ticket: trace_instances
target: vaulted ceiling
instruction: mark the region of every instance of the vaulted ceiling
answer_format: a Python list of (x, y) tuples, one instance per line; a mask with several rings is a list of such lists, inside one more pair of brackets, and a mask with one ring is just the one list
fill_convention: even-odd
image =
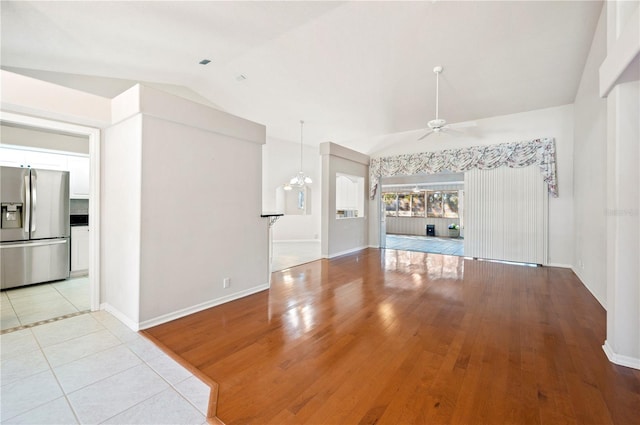
[[(184, 86), (224, 111), (267, 125), (267, 136), (299, 142), (299, 119), (305, 119), (305, 144), (333, 141), (349, 146), (351, 140), (424, 128), (435, 113), (435, 77), (432, 70), (437, 64), (445, 67), (440, 82), (440, 115), (452, 123), (573, 103), (602, 5), (600, 1), (546, 1), (305, 2), (253, 1), (249, 2), (177, 1), (137, 2), (55, 2), (2, 1), (1, 58), (3, 68), (111, 97), (137, 81)], [(366, 143), (351, 146), (367, 153)], [(212, 60), (207, 66), (198, 64), (204, 58)]]

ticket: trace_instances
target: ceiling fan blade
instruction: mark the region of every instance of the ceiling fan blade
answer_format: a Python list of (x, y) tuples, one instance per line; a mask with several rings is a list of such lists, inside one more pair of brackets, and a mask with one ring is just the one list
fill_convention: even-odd
[(419, 138), (416, 140), (420, 141), (424, 139), (430, 135), (434, 133), (431, 129), (430, 131), (429, 131)]

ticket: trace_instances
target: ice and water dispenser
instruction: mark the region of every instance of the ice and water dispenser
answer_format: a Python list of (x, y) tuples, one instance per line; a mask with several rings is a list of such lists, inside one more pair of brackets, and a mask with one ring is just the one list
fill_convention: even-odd
[(0, 203), (1, 213), (1, 224), (0, 228), (5, 229), (14, 229), (23, 227), (23, 218), (24, 216), (23, 211), (24, 205), (21, 203)]

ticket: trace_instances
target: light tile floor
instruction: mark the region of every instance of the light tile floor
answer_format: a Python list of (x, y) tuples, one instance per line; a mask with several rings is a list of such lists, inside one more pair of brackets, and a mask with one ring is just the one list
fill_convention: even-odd
[(273, 241), (273, 248), (272, 271), (278, 271), (309, 262), (317, 260), (321, 258), (321, 250), (320, 241)]
[(120, 424), (204, 424), (210, 388), (177, 363), (144, 337), (132, 331), (107, 312), (99, 311), (0, 335), (0, 367), (1, 371), (0, 404), (1, 424), (95, 424), (99, 423)]
[(66, 315), (90, 310), (90, 302), (89, 281), (87, 276), (65, 280), (5, 290), (0, 293), (1, 306), (0, 329), (4, 330)]
[(460, 256), (464, 256), (464, 248), (463, 239), (459, 238), (444, 238), (421, 236), (399, 235), (392, 235), (388, 234), (386, 237), (386, 248), (391, 249), (425, 252)]

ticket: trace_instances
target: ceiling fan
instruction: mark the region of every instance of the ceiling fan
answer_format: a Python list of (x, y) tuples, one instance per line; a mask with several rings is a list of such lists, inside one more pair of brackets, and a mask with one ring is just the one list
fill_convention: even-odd
[(439, 118), (438, 111), (439, 113), (439, 76), (443, 70), (443, 66), (437, 66), (432, 70), (436, 75), (436, 118), (428, 122), (429, 131), (418, 139), (419, 141), (424, 139), (431, 134), (443, 132), (455, 132), (462, 133), (457, 129), (476, 126), (476, 122), (466, 122), (454, 124), (447, 124), (446, 120)]

